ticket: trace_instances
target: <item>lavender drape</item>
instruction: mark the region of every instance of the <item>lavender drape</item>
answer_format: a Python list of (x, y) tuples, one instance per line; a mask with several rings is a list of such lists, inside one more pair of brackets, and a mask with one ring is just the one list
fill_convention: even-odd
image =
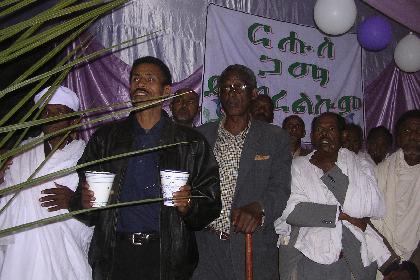
[(393, 62), (381, 73), (382, 74), (365, 89), (365, 110), (366, 130), (368, 131), (372, 128), (381, 125), (385, 126), (393, 133), (396, 121), (405, 111), (420, 108), (420, 71), (412, 74), (406, 73), (397, 68)]
[(377, 9), (386, 15), (390, 17), (404, 25), (408, 27), (412, 30), (420, 34), (420, 0), (362, 0)]
[[(81, 110), (83, 110), (118, 103), (129, 101), (129, 97), (128, 84), (130, 67), (113, 54), (107, 54), (99, 59), (82, 65), (72, 70), (65, 81), (65, 85), (77, 93), (78, 93), (81, 105)], [(103, 48), (99, 43), (94, 40), (87, 48), (83, 50), (83, 54), (86, 55)], [(96, 125), (86, 125), (82, 132), (82, 137), (87, 141), (92, 134)], [(122, 118), (124, 116), (113, 116), (110, 121)], [(115, 109), (110, 108), (105, 110), (112, 113)], [(76, 40), (75, 45), (80, 44), (80, 40)], [(89, 117), (94, 117), (94, 114)]]
[[(401, 114), (407, 110), (416, 108), (420, 108), (420, 72), (414, 73), (406, 73), (398, 69), (393, 62), (379, 75), (380, 76), (365, 88), (365, 107), (366, 133), (372, 128), (380, 125), (384, 125), (392, 131), (396, 121)], [(72, 71), (69, 75), (66, 81), (66, 85), (78, 93), (84, 93), (79, 95), (81, 102), (81, 110), (125, 101), (129, 101), (128, 84), (128, 79), (130, 67), (113, 54), (109, 54), (97, 60), (79, 67)], [(191, 75), (182, 81), (173, 84), (172, 88), (173, 92), (181, 88), (191, 88), (201, 93), (202, 66)], [(94, 41), (84, 52), (90, 53), (101, 48), (100, 44)], [(83, 138), (88, 139), (91, 135), (93, 131), (89, 125), (87, 130), (83, 131)], [(123, 116), (115, 116), (111, 119), (118, 119)], [(111, 113), (116, 110), (108, 109)], [(166, 105), (167, 112), (170, 113)]]
[[(97, 41), (90, 45), (86, 52), (89, 53), (100, 48), (160, 29), (165, 30), (158, 37), (136, 46), (99, 59), (92, 63), (77, 68), (70, 74), (66, 84), (80, 94), (83, 109), (128, 100), (128, 75), (130, 66), (135, 58), (145, 55), (157, 56), (165, 61), (171, 70), (175, 81), (174, 90), (183, 87), (190, 87), (200, 91), (201, 85), (204, 44), (206, 7), (211, 2), (246, 12), (300, 24), (313, 25), (313, 7), (316, 0), (297, 1), (293, 0), (195, 0), (156, 0), (152, 1), (132, 0), (127, 5), (98, 21), (90, 30), (95, 33)], [(388, 48), (380, 52), (363, 52), (363, 77), (365, 85), (366, 104), (370, 104), (365, 113), (367, 129), (382, 124), (391, 127), (396, 117), (408, 108), (419, 107), (418, 99), (420, 89), (418, 83), (409, 82), (418, 79), (419, 73), (413, 74), (402, 73), (389, 63), (393, 63), (393, 51), (397, 41), (408, 33), (408, 29), (390, 20), (393, 31), (393, 40)], [(362, 1), (356, 1), (358, 12), (358, 19), (352, 31), (355, 31), (357, 24), (367, 17), (379, 13)], [(84, 138), (88, 138), (93, 131), (89, 130), (83, 133)], [(382, 87), (379, 95), (373, 85)], [(374, 0), (365, 0), (373, 5)], [(391, 70), (394, 75), (386, 75)], [(398, 87), (394, 84), (398, 80)]]

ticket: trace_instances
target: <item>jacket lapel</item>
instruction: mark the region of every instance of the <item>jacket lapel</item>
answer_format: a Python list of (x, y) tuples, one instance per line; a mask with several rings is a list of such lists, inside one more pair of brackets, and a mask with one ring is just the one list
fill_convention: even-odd
[(210, 146), (212, 151), (213, 151), (218, 134), (218, 130), (220, 122), (221, 121), (208, 124), (211, 125), (208, 133), (205, 134), (207, 135), (204, 135)]
[(248, 176), (255, 176), (259, 175), (254, 173), (252, 169), (254, 164), (255, 156), (257, 154), (258, 148), (263, 142), (262, 135), (261, 127), (258, 122), (251, 121), (251, 125), (245, 140), (242, 151), (240, 161), (239, 168), (239, 172), (236, 186), (235, 191), (235, 197), (241, 186), (242, 186), (247, 184), (248, 180)]

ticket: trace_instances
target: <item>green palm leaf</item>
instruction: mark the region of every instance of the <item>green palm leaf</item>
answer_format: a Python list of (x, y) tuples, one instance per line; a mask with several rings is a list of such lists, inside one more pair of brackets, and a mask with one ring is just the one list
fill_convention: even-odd
[(0, 18), (5, 17), (3, 16), (9, 15), (39, 0), (15, 0), (9, 1), (5, 0), (4, 3), (0, 3), (0, 7), (6, 6), (17, 2), (21, 2), (17, 4), (6, 9), (2, 12), (0, 12)]
[(158, 146), (151, 148), (143, 149), (111, 156), (107, 157), (81, 164), (68, 168), (64, 169), (30, 180), (0, 190), (0, 196), (9, 193), (24, 189), (44, 182), (49, 181), (53, 178), (55, 178), (70, 174), (79, 169), (84, 168), (101, 163), (107, 161), (118, 159), (130, 156), (135, 155), (172, 148), (181, 145), (186, 145), (194, 142), (178, 142), (176, 143)]
[[(68, 118), (72, 118), (78, 116), (88, 115), (92, 113), (102, 112), (102, 114), (109, 114), (109, 109), (121, 107), (123, 108), (127, 107), (127, 105), (131, 106), (131, 100), (124, 102), (120, 102), (88, 109), (87, 110), (79, 111), (48, 118), (42, 119), (38, 119), (33, 121), (23, 122), (17, 124), (13, 124), (8, 126), (0, 127), (0, 133), (3, 133), (36, 126), (57, 121), (63, 120)], [(164, 98), (169, 98), (164, 100), (165, 101), (175, 97), (174, 95), (167, 95), (165, 96), (155, 97), (147, 99), (145, 102), (160, 100)], [(192, 91), (184, 91), (186, 92), (176, 94), (177, 98), (178, 97), (191, 92)], [(86, 123), (89, 124), (89, 122)]]
[[(34, 32), (40, 28), (42, 24), (40, 23), (38, 24), (34, 24), (28, 29), (17, 39), (15, 41), (11, 46), (13, 46), (19, 42), (31, 36)], [(62, 1), (58, 3), (50, 9), (47, 11), (56, 11), (66, 7), (67, 6), (72, 4), (78, 0), (68, 0), (66, 1)]]
[[(52, 149), (51, 151), (45, 158), (38, 166), (33, 173), (29, 176), (27, 180), (31, 180), (39, 171), (51, 157), (57, 150), (61, 145), (65, 141), (72, 131), (68, 131)], [(0, 216), (3, 212), (19, 194), (21, 190), (20, 190), (16, 192), (15, 193), (8, 201), (0, 210)]]
[[(59, 52), (62, 50), (78, 36), (84, 31), (88, 28), (90, 23), (88, 23), (80, 28), (62, 42), (52, 51), (45, 56), (41, 58), (38, 62), (33, 65), (13, 82), (12, 85), (18, 83), (34, 73), (37, 70), (41, 67)], [(38, 85), (33, 88), (0, 120), (0, 126), (7, 122), (14, 114), (40, 90), (47, 80), (47, 79), (42, 83), (38, 83)], [(59, 62), (56, 67), (62, 66), (83, 46), (87, 42), (83, 42), (80, 46), (77, 47)]]
[[(97, 112), (105, 111), (105, 113), (109, 113), (109, 111), (106, 111), (112, 108), (116, 108), (124, 106), (125, 107), (131, 104), (131, 100), (126, 102), (123, 102), (106, 105), (93, 108), (82, 111), (79, 111), (67, 114), (59, 115), (59, 116), (42, 119), (14, 124), (8, 126), (0, 127), (0, 133), (2, 133), (19, 130), (19, 129), (28, 128), (36, 126), (65, 119)], [(155, 100), (159, 98), (155, 98), (150, 100)]]
[(68, 127), (48, 134), (34, 140), (24, 145), (15, 148), (0, 155), (0, 161), (21, 153), (28, 150), (41, 143), (51, 138), (73, 129), (83, 126), (87, 124), (94, 124), (114, 117), (113, 115), (124, 115), (134, 111), (144, 110), (145, 109), (150, 108), (167, 100), (169, 100), (175, 96), (168, 96), (170, 97), (161, 98), (155, 101), (153, 101), (145, 105), (136, 106), (116, 112), (112, 115), (110, 114), (100, 117), (93, 119), (86, 123), (75, 124)]
[(117, 1), (112, 1), (102, 6), (82, 15), (55, 26), (39, 34), (37, 34), (27, 39), (21, 41), (9, 48), (5, 50), (0, 52), (0, 64), (7, 62), (37, 47), (58, 37), (91, 20), (97, 18), (107, 12), (119, 6), (128, 1), (129, 0), (115, 0)]
[[(20, 225), (2, 230), (0, 230), (0, 237), (2, 237), (15, 233), (28, 229), (39, 226), (41, 226), (61, 221), (68, 219), (80, 214), (83, 214), (95, 211), (112, 209), (114, 208), (145, 204), (161, 202), (165, 200), (162, 198), (155, 198), (151, 199), (147, 199), (127, 202), (113, 204), (102, 207), (85, 209), (74, 211), (67, 213), (46, 218), (36, 221)], [(176, 199), (186, 199), (190, 198), (195, 199), (205, 198), (205, 196), (193, 196), (189, 197), (180, 197)]]
[[(136, 44), (145, 42), (150, 39), (154, 35), (162, 30), (158, 30), (138, 37), (133, 39), (128, 40), (110, 47), (99, 50), (88, 55), (83, 56), (67, 64), (41, 74), (34, 77), (7, 87), (6, 89), (0, 90), (0, 99), (6, 94), (14, 91), (25, 86), (53, 75), (63, 71), (76, 65), (84, 63), (100, 56), (108, 52), (117, 47), (123, 48)], [(141, 41), (136, 41), (142, 38), (148, 38)]]
[[(63, 8), (63, 3), (60, 3), (56, 6), (32, 18), (16, 24), (4, 29), (0, 30), (0, 41), (7, 39), (27, 28), (32, 26), (36, 24), (41, 24), (50, 20), (57, 18), (87, 9), (91, 8), (100, 4), (103, 3), (103, 0), (95, 0), (72, 6), (67, 8)], [(75, 0), (69, 1), (64, 1), (66, 5), (76, 2)]]

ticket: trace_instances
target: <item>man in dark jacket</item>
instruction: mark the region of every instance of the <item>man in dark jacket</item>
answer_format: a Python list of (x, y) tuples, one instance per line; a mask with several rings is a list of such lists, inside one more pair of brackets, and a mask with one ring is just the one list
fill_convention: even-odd
[[(172, 195), (181, 199), (174, 200), (174, 207), (163, 206), (162, 202), (100, 211), (77, 217), (89, 225), (96, 225), (89, 253), (89, 261), (93, 270), (93, 279), (189, 279), (197, 265), (198, 254), (194, 231), (202, 229), (220, 215), (221, 206), (217, 167), (211, 164), (208, 144), (200, 134), (189, 128), (176, 125), (161, 115), (162, 108), (161, 104), (131, 114), (128, 119), (102, 127), (92, 136), (78, 164), (131, 151), (182, 142), (189, 142), (173, 147), (115, 160), (105, 162), (88, 169), (116, 173), (108, 204), (158, 197), (161, 196), (159, 171), (165, 169), (189, 172), (188, 184)], [(170, 93), (171, 75), (167, 66), (155, 57), (143, 57), (134, 62), (130, 75), (130, 93), (133, 104), (144, 104), (150, 100)], [(71, 210), (92, 207), (92, 203), (95, 199), (85, 180), (84, 169), (79, 174), (80, 182), (71, 204)], [(192, 196), (203, 196), (203, 198), (189, 198)]]
[(252, 99), (257, 96), (257, 85), (254, 73), (246, 66), (235, 64), (227, 67), (218, 78), (219, 98), (225, 113), (226, 117), (219, 121), (205, 124), (197, 129), (206, 137), (212, 147), (214, 158), (218, 164), (219, 168), (222, 204), (221, 216), (197, 234), (197, 240), (200, 256), (200, 261), (193, 276), (193, 280), (239, 280), (245, 278), (245, 234), (253, 234), (253, 272), (257, 280), (274, 280), (279, 278), (276, 270), (278, 262), (277, 253), (275, 246), (277, 238), (275, 234), (273, 224), (275, 217), (283, 212), (290, 194), (290, 176), (291, 157), (288, 137), (285, 131), (274, 125), (250, 118), (250, 108)]

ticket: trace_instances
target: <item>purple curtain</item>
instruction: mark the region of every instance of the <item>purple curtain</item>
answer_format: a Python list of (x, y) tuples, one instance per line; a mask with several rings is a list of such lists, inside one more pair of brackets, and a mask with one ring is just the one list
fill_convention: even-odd
[[(81, 105), (81, 110), (85, 110), (91, 108), (129, 101), (128, 83), (130, 67), (117, 57), (111, 54), (106, 55), (89, 63), (81, 65), (70, 72), (64, 84), (78, 94)], [(83, 50), (83, 54), (86, 55), (103, 48), (100, 44), (94, 40), (87, 48)], [(86, 125), (81, 134), (84, 139), (88, 140), (97, 125)], [(110, 121), (121, 118), (123, 116), (114, 116)], [(111, 113), (116, 109), (109, 108), (107, 111)], [(80, 43), (80, 39), (74, 43), (73, 47)]]
[(377, 126), (383, 125), (393, 132), (396, 121), (405, 111), (412, 109), (420, 109), (420, 71), (410, 74), (404, 72), (397, 68), (395, 64), (391, 63), (380, 75), (377, 79), (373, 81), (370, 85), (365, 88), (365, 110), (366, 132)]
[[(397, 68), (393, 62), (380, 74), (380, 76), (365, 88), (365, 105), (366, 133), (372, 128), (380, 125), (384, 125), (392, 131), (396, 121), (401, 114), (409, 109), (420, 108), (420, 72), (413, 73), (409, 74), (402, 71)], [(82, 110), (116, 103), (129, 101), (128, 82), (130, 67), (115, 55), (109, 54), (94, 61), (78, 67), (71, 72), (66, 80), (65, 85), (79, 94)], [(191, 88), (201, 93), (202, 66), (192, 74), (183, 80), (173, 84), (173, 92), (181, 88)], [(94, 127), (88, 126), (81, 134), (86, 141), (92, 135)], [(99, 43), (93, 42), (85, 51), (86, 54), (102, 48)], [(114, 116), (111, 120), (119, 119), (123, 116)], [(109, 108), (108, 113), (112, 113), (117, 110)], [(170, 114), (166, 103), (164, 109)]]
[(365, 0), (363, 1), (390, 17), (402, 24), (406, 26), (410, 29), (420, 34), (420, 0)]

